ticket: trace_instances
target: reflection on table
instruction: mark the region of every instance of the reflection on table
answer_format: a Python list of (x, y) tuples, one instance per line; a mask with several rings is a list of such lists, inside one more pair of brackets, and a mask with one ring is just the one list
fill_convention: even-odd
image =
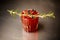
[(23, 29), (23, 40), (38, 40), (38, 32), (29, 33), (24, 31)]

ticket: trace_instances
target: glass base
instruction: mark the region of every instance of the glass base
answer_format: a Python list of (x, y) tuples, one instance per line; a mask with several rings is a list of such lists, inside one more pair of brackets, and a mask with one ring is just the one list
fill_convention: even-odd
[(38, 31), (38, 23), (37, 26), (33, 28), (34, 27), (23, 25), (24, 30), (27, 32), (34, 32)]

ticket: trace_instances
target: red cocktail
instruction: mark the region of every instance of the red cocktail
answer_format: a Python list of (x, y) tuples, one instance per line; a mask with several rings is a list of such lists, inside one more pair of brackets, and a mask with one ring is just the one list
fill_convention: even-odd
[(39, 13), (34, 10), (25, 10), (21, 13), (23, 14), (27, 14), (27, 16), (22, 15), (21, 18), (24, 30), (28, 32), (33, 32), (38, 30), (38, 17), (32, 17), (34, 16), (30, 17), (28, 16), (29, 14), (34, 15), (38, 14)]
[(8, 10), (9, 13), (10, 11), (10, 14), (14, 16), (15, 15), (19, 15), (17, 16), (21, 17), (21, 19), (23, 26), (24, 30), (28, 32), (33, 32), (37, 30), (38, 30), (38, 21), (39, 17), (42, 18), (47, 18), (48, 17), (55, 18), (54, 14), (55, 13), (50, 11), (49, 13), (45, 14), (46, 13), (42, 14), (38, 14), (38, 12), (37, 11), (32, 9), (33, 10), (27, 10), (21, 11), (23, 12), (18, 14), (18, 12), (12, 10)]

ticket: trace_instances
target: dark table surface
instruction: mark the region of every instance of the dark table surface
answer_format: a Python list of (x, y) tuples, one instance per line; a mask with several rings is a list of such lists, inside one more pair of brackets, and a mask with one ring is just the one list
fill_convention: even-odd
[[(0, 6), (1, 6), (0, 10), (1, 8), (0, 15), (1, 15), (0, 18), (0, 40), (58, 40), (59, 35), (58, 37), (59, 27), (59, 19), (60, 21), (59, 16), (59, 12), (60, 14), (59, 10), (60, 6), (59, 5), (59, 1), (58, 3), (54, 1), (51, 2), (50, 0), (48, 2), (47, 0), (45, 1), (39, 0), (41, 1), (37, 0), (38, 1), (34, 0), (36, 1), (32, 0), (34, 1), (30, 0), (32, 1), (28, 0), (30, 1), (18, 0), (9, 1), (5, 0), (7, 1), (1, 1), (1, 5)], [(12, 17), (7, 11), (7, 9), (17, 9), (21, 11), (25, 9), (35, 9), (40, 13), (44, 13), (42, 12), (46, 13), (50, 11), (54, 11), (56, 18), (55, 19), (49, 18), (44, 19), (40, 18), (39, 19), (39, 26), (38, 24), (39, 30), (36, 32), (30, 33), (26, 32), (23, 30), (21, 21), (20, 17), (16, 16), (16, 18)]]

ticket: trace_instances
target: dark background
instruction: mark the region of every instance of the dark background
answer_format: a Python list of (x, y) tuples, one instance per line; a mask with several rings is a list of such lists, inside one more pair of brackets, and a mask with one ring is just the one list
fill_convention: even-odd
[[(9, 9), (15, 9), (16, 10), (17, 9), (21, 11), (25, 9), (35, 9), (40, 13), (44, 13), (42, 12), (48, 13), (49, 11), (53, 11), (56, 17), (55, 19), (49, 18), (44, 19), (40, 18), (39, 19), (39, 28), (40, 28), (38, 32), (36, 33), (38, 33), (38, 37), (35, 37), (39, 39), (37, 40), (58, 40), (58, 39), (60, 36), (59, 34), (60, 30), (59, 31), (60, 27), (59, 24), (60, 26), (60, 1), (58, 0), (54, 1), (56, 0), (0, 0), (0, 40), (22, 40), (23, 35), (24, 37), (22, 30), (22, 25), (20, 19), (20, 17), (16, 16), (16, 18), (13, 17), (9, 14), (10, 13), (6, 11)], [(35, 38), (33, 37), (32, 37), (33, 39)], [(42, 24), (42, 25), (41, 26), (41, 24)], [(41, 29), (41, 30), (40, 31), (40, 29)], [(25, 35), (25, 37), (26, 37), (26, 36)], [(26, 40), (26, 39), (25, 38), (25, 40)]]

